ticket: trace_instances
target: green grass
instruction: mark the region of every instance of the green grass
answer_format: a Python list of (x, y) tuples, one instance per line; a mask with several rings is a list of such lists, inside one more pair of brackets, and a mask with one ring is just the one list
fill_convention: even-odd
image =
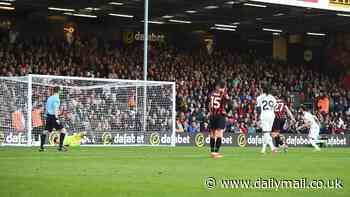
[[(172, 148), (134, 147), (106, 148), (77, 148), (65, 153), (57, 152), (53, 149), (49, 149), (48, 152), (40, 153), (34, 148), (20, 148), (0, 147), (0, 197), (80, 197), (96, 197), (145, 196), (154, 197), (177, 196), (182, 197), (189, 196), (193, 197), (210, 196), (276, 196), (280, 197), (291, 196), (323, 196), (327, 197), (350, 196), (350, 149), (340, 148), (323, 149), (322, 152), (312, 152), (312, 148), (293, 148), (287, 153), (261, 155), (258, 148), (235, 148), (223, 147), (224, 158), (216, 160), (209, 158), (207, 148), (181, 147)], [(309, 179), (329, 179), (340, 178), (343, 182), (343, 189), (281, 189), (277, 191), (273, 189), (220, 189), (219, 179), (223, 178), (242, 179), (247, 178), (255, 180), (260, 177), (266, 179), (273, 177), (277, 179), (299, 179), (305, 177)], [(206, 177), (215, 177), (218, 182), (216, 189), (208, 190), (204, 183)]]

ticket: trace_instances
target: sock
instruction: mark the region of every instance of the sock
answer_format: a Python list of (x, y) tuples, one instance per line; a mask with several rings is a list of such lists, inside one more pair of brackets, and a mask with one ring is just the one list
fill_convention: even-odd
[(274, 144), (276, 147), (280, 147), (278, 146), (283, 145), (283, 141), (281, 139), (279, 135), (275, 137), (274, 140)]
[(222, 138), (217, 138), (216, 140), (216, 144), (215, 148), (216, 148), (214, 152), (219, 152), (220, 147), (222, 143)]
[(273, 149), (274, 151), (275, 147), (272, 141), (272, 137), (271, 137), (270, 133), (266, 133), (264, 134), (265, 136), (266, 142), (270, 147), (272, 151)]
[(273, 138), (273, 143), (277, 148), (279, 144), (278, 140), (278, 136), (277, 136)]
[(210, 144), (211, 152), (214, 152), (215, 142), (215, 138), (210, 138)]
[(266, 152), (267, 140), (266, 142), (265, 132), (262, 137), (262, 141), (263, 145), (262, 143), (262, 148), (261, 152), (264, 153)]
[(279, 145), (282, 146), (284, 145), (284, 141), (279, 137)]
[(40, 147), (42, 149), (44, 149), (44, 146), (46, 138), (46, 134), (41, 134), (40, 138), (41, 142)]
[(319, 146), (316, 144), (316, 140), (312, 139), (309, 139), (310, 143), (316, 150), (320, 150)]
[(62, 148), (63, 147), (64, 137), (65, 139), (65, 134), (64, 133), (60, 133), (60, 139), (59, 144), (59, 148)]

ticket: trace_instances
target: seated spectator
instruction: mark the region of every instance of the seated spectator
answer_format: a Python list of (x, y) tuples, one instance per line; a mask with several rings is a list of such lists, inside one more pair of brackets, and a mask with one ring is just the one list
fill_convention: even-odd
[(346, 125), (344, 121), (342, 119), (340, 115), (336, 118), (336, 119), (334, 123), (335, 124), (334, 127), (335, 125), (333, 132), (333, 134), (344, 134), (344, 133), (346, 129)]
[(198, 124), (194, 121), (188, 126), (188, 131), (190, 134), (194, 134), (198, 132), (199, 132), (199, 128)]
[(201, 127), (201, 132), (209, 132), (209, 127), (208, 122), (204, 122), (202, 128)]
[(179, 119), (176, 119), (176, 132), (180, 132), (178, 133), (184, 132), (184, 127)]
[(248, 134), (255, 134), (256, 132), (256, 127), (254, 122), (253, 122), (249, 124), (248, 129)]
[(249, 133), (248, 132), (248, 130), (244, 122), (241, 122), (239, 127), (240, 131), (240, 133), (245, 134)]

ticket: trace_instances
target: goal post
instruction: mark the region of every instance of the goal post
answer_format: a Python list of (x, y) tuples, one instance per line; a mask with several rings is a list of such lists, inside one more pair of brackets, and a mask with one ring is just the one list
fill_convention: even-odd
[[(44, 128), (46, 99), (52, 94), (53, 87), (60, 87), (60, 97), (61, 103), (59, 120), (67, 130), (69, 134), (80, 132), (87, 132), (86, 136), (82, 141), (82, 146), (175, 146), (175, 82), (132, 80), (57, 76), (45, 75), (30, 75), (23, 77), (0, 77), (0, 144), (7, 145), (27, 145), (31, 146), (39, 144), (39, 135)], [(49, 136), (49, 144), (52, 143), (52, 136)], [(50, 135), (57, 135), (56, 131)]]

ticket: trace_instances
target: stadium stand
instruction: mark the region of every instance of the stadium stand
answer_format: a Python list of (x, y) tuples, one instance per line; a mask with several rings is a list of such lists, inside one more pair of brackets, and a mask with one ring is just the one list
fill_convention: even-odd
[[(258, 125), (254, 119), (254, 106), (262, 84), (268, 82), (283, 96), (289, 105), (296, 103), (293, 99), (298, 98), (298, 103), (309, 103), (322, 121), (322, 133), (344, 133), (350, 121), (350, 92), (344, 89), (340, 80), (335, 77), (309, 69), (302, 65), (288, 65), (284, 63), (277, 63), (266, 58), (258, 58), (254, 55), (238, 53), (227, 49), (216, 49), (210, 56), (205, 49), (190, 52), (185, 52), (170, 46), (165, 47), (151, 46), (149, 64), (149, 80), (159, 80), (176, 81), (177, 132), (195, 132), (208, 130), (207, 125), (207, 96), (214, 83), (218, 79), (225, 79), (228, 85), (228, 91), (231, 96), (227, 131), (232, 132), (255, 133)], [(50, 38), (37, 38), (32, 40), (19, 41), (11, 44), (5, 40), (1, 41), (0, 48), (1, 76), (22, 76), (30, 73), (50, 75), (60, 75), (128, 79), (142, 79), (143, 72), (142, 59), (143, 50), (141, 45), (116, 46), (108, 42), (93, 37), (85, 40), (77, 38), (71, 45), (62, 40)], [(111, 127), (101, 120), (96, 127), (106, 128)], [(15, 102), (4, 106), (8, 108), (17, 102), (9, 99), (9, 102)], [(10, 98), (15, 92), (8, 90)], [(297, 114), (294, 107), (293, 113)], [(156, 117), (161, 113), (155, 113)], [(94, 113), (88, 116), (94, 117)], [(287, 131), (292, 130), (286, 127)]]

